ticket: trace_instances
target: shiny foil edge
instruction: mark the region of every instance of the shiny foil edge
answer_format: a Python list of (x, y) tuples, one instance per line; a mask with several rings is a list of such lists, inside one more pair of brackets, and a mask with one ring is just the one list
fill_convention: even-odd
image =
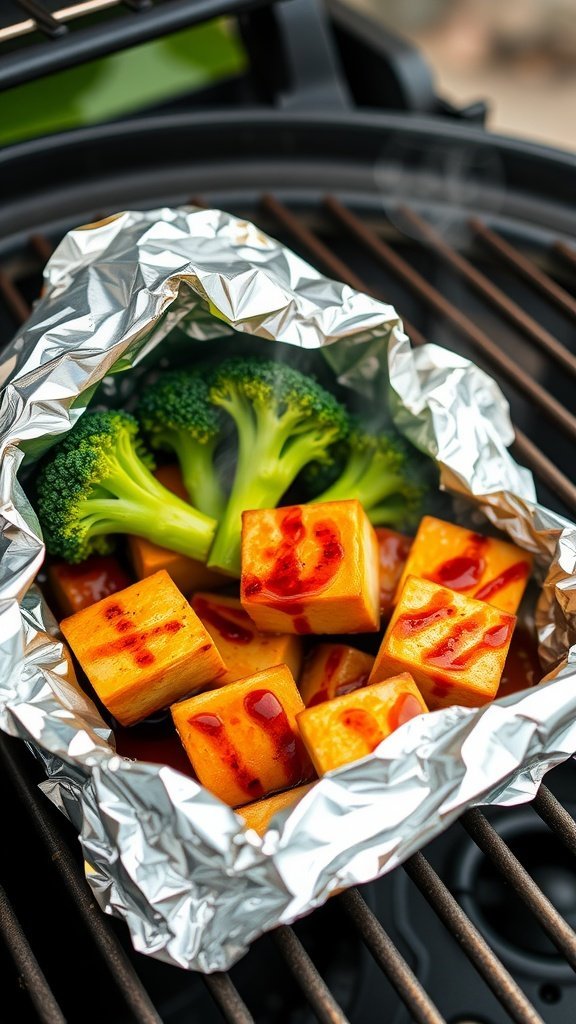
[[(0, 726), (34, 745), (46, 768), (45, 792), (76, 826), (87, 864), (87, 877), (102, 909), (126, 919), (136, 949), (182, 967), (207, 972), (229, 968), (261, 932), (301, 916), (340, 888), (368, 881), (393, 868), (475, 803), (515, 804), (532, 798), (544, 773), (576, 750), (576, 631), (576, 527), (537, 504), (531, 473), (517, 465), (506, 450), (514, 438), (506, 400), (492, 378), (468, 361), (433, 344), (412, 350), (394, 308), (326, 278), (257, 227), (220, 211), (183, 208), (128, 212), (67, 234), (46, 267), (45, 295), (3, 356), (0, 378), (5, 384), (0, 405), (0, 471), (2, 544), (0, 552)], [(17, 479), (24, 445), (31, 459), (77, 419), (93, 386), (113, 369), (111, 390), (129, 387), (130, 377), (115, 374), (138, 365), (176, 326), (192, 339), (210, 341), (231, 330), (306, 348), (321, 348), (340, 382), (371, 397), (385, 386), (397, 427), (438, 464), (443, 488), (468, 499), (495, 525), (536, 556), (543, 583), (537, 614), (541, 650), (553, 681), (478, 709), (451, 708), (414, 719), (384, 741), (372, 756), (325, 776), (295, 807), (277, 816), (263, 839), (244, 829), (240, 817), (193, 781), (170, 768), (119, 758), (111, 747), (109, 730), (77, 683), (55, 621), (33, 581), (42, 562), (43, 548), (36, 518)]]

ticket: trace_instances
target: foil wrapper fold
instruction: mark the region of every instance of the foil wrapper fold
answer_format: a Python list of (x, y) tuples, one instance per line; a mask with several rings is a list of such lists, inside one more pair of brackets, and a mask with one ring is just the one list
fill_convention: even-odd
[[(101, 908), (126, 920), (136, 949), (182, 967), (207, 972), (229, 968), (260, 933), (301, 916), (338, 889), (371, 880), (398, 865), (475, 803), (515, 804), (532, 798), (545, 772), (576, 751), (576, 526), (537, 504), (533, 479), (507, 452), (513, 438), (507, 403), (496, 383), (472, 363), (433, 344), (413, 351), (394, 308), (328, 279), (254, 225), (219, 211), (184, 208), (126, 213), (68, 233), (46, 267), (44, 296), (2, 357), (0, 419), (0, 726), (34, 745), (47, 771), (43, 790), (77, 827), (91, 885)], [(234, 332), (241, 350), (243, 335), (320, 351), (341, 384), (362, 395), (388, 401), (398, 428), (439, 465), (441, 487), (469, 501), (518, 544), (535, 554), (542, 584), (536, 619), (548, 682), (478, 709), (454, 707), (415, 718), (387, 738), (371, 756), (327, 775), (294, 807), (277, 815), (263, 838), (244, 828), (241, 818), (191, 779), (166, 766), (127, 760), (115, 754), (111, 732), (78, 684), (53, 617), (34, 581), (44, 555), (39, 525), (24, 492), (35, 460), (79, 417), (100, 384), (99, 395), (116, 400), (134, 392), (142, 366), (163, 355), (176, 335), (190, 346), (190, 359)]]

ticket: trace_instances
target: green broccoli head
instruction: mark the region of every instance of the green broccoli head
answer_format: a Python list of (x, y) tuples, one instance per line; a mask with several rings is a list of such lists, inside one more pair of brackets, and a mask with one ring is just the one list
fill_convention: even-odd
[(208, 565), (239, 576), (241, 516), (244, 510), (275, 507), (302, 469), (310, 462), (329, 458), (328, 448), (349, 433), (349, 419), (346, 409), (315, 380), (284, 364), (255, 358), (232, 358), (222, 363), (213, 373), (209, 387), (210, 400), (231, 416), (237, 429), (238, 451), (236, 471), (226, 512), (220, 522)]
[(185, 487), (193, 504), (204, 513), (218, 518), (223, 512), (225, 499), (214, 461), (215, 452), (222, 435), (223, 418), (219, 409), (211, 404), (205, 374), (199, 369), (195, 371), (178, 370), (165, 373), (145, 389), (137, 407), (136, 414), (148, 441), (152, 447), (173, 452), (179, 461)]
[[(360, 501), (373, 524), (405, 529), (414, 525), (422, 511), (422, 503), (426, 488), (422, 481), (420, 458), (415, 450), (409, 448), (398, 435), (391, 433), (371, 434), (356, 424), (351, 430), (348, 438), (335, 452), (335, 465), (324, 471), (322, 466), (310, 468), (306, 481), (314, 494), (314, 502), (320, 502), (355, 498)], [(330, 482), (326, 481), (326, 472), (330, 472)], [(321, 490), (325, 481), (329, 485)]]
[(72, 563), (81, 562), (92, 554), (108, 553), (113, 547), (112, 535), (119, 533), (134, 534), (193, 558), (205, 559), (214, 534), (216, 522), (177, 498), (152, 476), (153, 460), (139, 439), (137, 420), (124, 412), (97, 412), (84, 414), (75, 426), (48, 454), (38, 476), (37, 487), (37, 508), (48, 551)]

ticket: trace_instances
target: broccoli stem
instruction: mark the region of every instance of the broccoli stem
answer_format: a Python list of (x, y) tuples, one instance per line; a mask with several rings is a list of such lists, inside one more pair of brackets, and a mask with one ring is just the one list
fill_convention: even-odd
[(247, 510), (275, 507), (300, 470), (311, 460), (321, 457), (327, 445), (326, 432), (317, 435), (303, 434), (301, 438), (294, 431), (302, 417), (287, 413), (279, 418), (267, 409), (257, 411), (256, 418), (251, 411), (230, 405), (229, 411), (237, 423), (239, 438), (239, 447), (235, 478), (225, 511), (220, 521), (208, 561), (208, 566), (238, 578), (241, 570), (241, 529), (242, 513)]
[[(91, 520), (90, 532), (95, 536), (110, 533), (132, 533), (191, 558), (205, 561), (217, 526), (214, 519), (193, 508), (162, 486), (148, 470), (127, 440), (118, 446), (115, 457), (109, 459), (109, 470), (96, 496), (87, 498), (82, 513)], [(110, 498), (102, 497), (102, 486), (110, 494)]]
[(351, 499), (357, 499), (363, 505), (372, 520), (371, 509), (394, 494), (402, 494), (406, 486), (405, 479), (400, 475), (392, 474), (384, 468), (379, 476), (377, 467), (373, 466), (368, 469), (364, 459), (352, 458), (348, 462), (341, 476), (321, 494), (314, 497), (314, 503)]
[(184, 484), (193, 505), (205, 514), (217, 519), (221, 517), (226, 504), (225, 494), (215, 474), (213, 458), (216, 441), (212, 440), (201, 443), (183, 431), (167, 429), (156, 434), (156, 442), (159, 447), (171, 450), (179, 460)]
[(199, 444), (187, 439), (180, 447), (179, 455), (184, 484), (192, 502), (200, 511), (216, 519), (220, 518), (226, 506), (226, 497), (219, 481), (216, 476), (213, 462), (214, 444)]

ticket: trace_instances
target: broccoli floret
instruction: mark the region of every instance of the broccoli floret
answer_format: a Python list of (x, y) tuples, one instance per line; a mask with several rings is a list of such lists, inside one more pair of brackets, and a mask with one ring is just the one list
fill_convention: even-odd
[[(355, 498), (359, 500), (374, 525), (407, 528), (414, 524), (420, 515), (425, 488), (417, 478), (419, 474), (417, 454), (407, 447), (399, 436), (387, 433), (375, 434), (368, 433), (359, 426), (353, 426), (343, 447), (345, 451), (339, 475), (320, 493), (315, 493), (314, 502), (321, 502)], [(311, 471), (308, 476), (308, 483), (313, 485), (314, 475), (319, 487), (323, 473), (321, 469), (316, 475)]]
[(222, 414), (209, 402), (207, 381), (201, 371), (178, 370), (162, 374), (156, 382), (146, 388), (135, 413), (152, 448), (172, 451), (179, 461), (185, 486), (193, 505), (209, 516), (219, 518), (224, 510), (226, 500), (214, 464), (214, 453), (222, 434)]
[(172, 550), (196, 559), (205, 560), (215, 532), (215, 521), (184, 502), (161, 485), (152, 474), (153, 460), (139, 439), (137, 421), (124, 412), (97, 412), (84, 414), (76, 425), (48, 455), (38, 477), (37, 490), (38, 495), (37, 508), (48, 551), (72, 563), (79, 563), (93, 553), (106, 554), (113, 548), (111, 535), (122, 533), (135, 534)]
[(240, 550), (241, 516), (244, 510), (275, 507), (304, 466), (311, 461), (328, 459), (328, 447), (348, 433), (349, 421), (345, 408), (317, 382), (285, 364), (254, 358), (233, 358), (224, 362), (213, 374), (210, 385), (210, 400), (233, 418), (237, 430), (238, 450), (236, 470), (227, 508), (217, 530), (208, 565), (234, 575), (240, 575)]

